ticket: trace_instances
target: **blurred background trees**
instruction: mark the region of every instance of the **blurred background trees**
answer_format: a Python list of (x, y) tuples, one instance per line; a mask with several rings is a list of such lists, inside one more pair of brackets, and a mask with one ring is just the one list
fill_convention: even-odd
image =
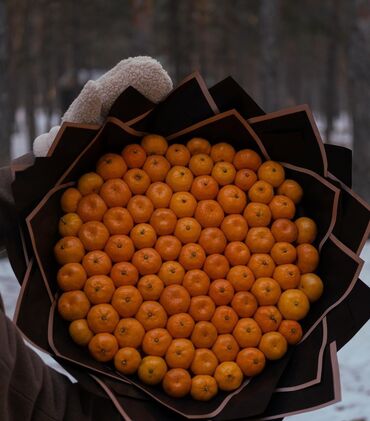
[(112, 0), (0, 0), (0, 163), (4, 164), (13, 156), (30, 148), (34, 137), (54, 125), (88, 79), (97, 77), (123, 58), (135, 55), (150, 55), (160, 60), (171, 76), (175, 84), (194, 70), (199, 70), (209, 86), (231, 74), (265, 110), (269, 111), (307, 102), (315, 112), (324, 141), (343, 144), (354, 148), (355, 162), (355, 189), (370, 200), (370, 82), (370, 2), (366, 0)]

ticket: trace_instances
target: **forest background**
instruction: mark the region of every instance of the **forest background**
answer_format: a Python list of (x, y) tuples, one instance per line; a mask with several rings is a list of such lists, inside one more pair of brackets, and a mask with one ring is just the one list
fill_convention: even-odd
[(59, 122), (60, 117), (88, 79), (94, 79), (124, 58), (137, 55), (150, 55), (158, 59), (168, 71), (175, 84), (194, 70), (199, 70), (209, 86), (230, 75), (268, 112), (306, 102), (313, 110), (325, 142), (341, 144), (354, 149), (354, 190), (370, 201), (370, 0), (104, 0), (0, 0), (0, 166), (8, 163), (11, 157), (30, 150), (34, 138)]

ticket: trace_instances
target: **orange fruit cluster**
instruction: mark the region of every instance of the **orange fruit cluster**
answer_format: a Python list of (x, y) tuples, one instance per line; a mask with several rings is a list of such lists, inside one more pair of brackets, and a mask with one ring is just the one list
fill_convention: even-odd
[(316, 235), (316, 223), (308, 217), (293, 218), (304, 191), (298, 183), (285, 177), (284, 166), (272, 161), (264, 161), (254, 150), (246, 149), (237, 152), (227, 143), (210, 144), (206, 139), (192, 138), (186, 145), (176, 144), (168, 145), (166, 139), (158, 135), (146, 135), (140, 144), (126, 145), (121, 154), (107, 153), (98, 160), (96, 171), (82, 175), (75, 188), (68, 188), (61, 197), (61, 206), (65, 214), (59, 221), (60, 239), (55, 246), (55, 256), (61, 266), (56, 279), (62, 292), (58, 301), (59, 314), (69, 322), (70, 335), (78, 345), (87, 346), (92, 356), (102, 362), (112, 361), (117, 371), (126, 375), (136, 373), (143, 382), (152, 385), (161, 383), (166, 393), (174, 397), (182, 397), (189, 393), (197, 400), (210, 400), (219, 389), (229, 391), (237, 389), (245, 376), (255, 376), (264, 369), (266, 360), (277, 360), (285, 354), (288, 344), (297, 344), (303, 335), (299, 322), (323, 292), (322, 280), (314, 273), (319, 261), (318, 250), (312, 245)]

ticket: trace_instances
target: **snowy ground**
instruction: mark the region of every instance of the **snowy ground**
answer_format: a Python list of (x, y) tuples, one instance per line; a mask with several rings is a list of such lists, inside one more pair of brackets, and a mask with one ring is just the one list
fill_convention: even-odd
[[(336, 404), (314, 412), (293, 416), (288, 418), (289, 421), (311, 421), (314, 416), (314, 421), (365, 421), (370, 420), (370, 355), (369, 351), (370, 337), (370, 321), (361, 330), (339, 353), (339, 357), (342, 391), (342, 401)], [(4, 258), (0, 260), (0, 292), (5, 303), (6, 312), (10, 318), (13, 316), (16, 301), (19, 291), (19, 286), (14, 276), (8, 261)], [(365, 247), (361, 256), (366, 261), (360, 278), (370, 286), (370, 242), (368, 242)], [(45, 362), (57, 370), (65, 373), (63, 369), (51, 358), (48, 355), (39, 353)]]

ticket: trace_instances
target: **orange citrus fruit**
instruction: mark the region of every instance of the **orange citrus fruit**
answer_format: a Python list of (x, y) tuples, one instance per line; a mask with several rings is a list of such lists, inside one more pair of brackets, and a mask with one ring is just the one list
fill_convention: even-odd
[(232, 391), (236, 389), (241, 385), (243, 378), (243, 374), (238, 364), (232, 361), (223, 362), (216, 368), (214, 376), (220, 389), (226, 391)]

